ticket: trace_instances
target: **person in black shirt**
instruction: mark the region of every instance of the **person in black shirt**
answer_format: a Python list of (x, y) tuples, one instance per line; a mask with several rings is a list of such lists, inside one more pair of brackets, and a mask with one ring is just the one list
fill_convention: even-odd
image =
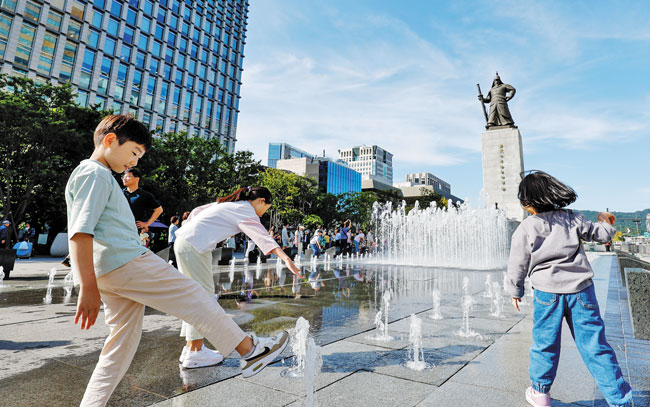
[(141, 174), (139, 170), (135, 168), (130, 168), (123, 173), (122, 180), (125, 187), (123, 191), (128, 201), (133, 214), (136, 221), (136, 225), (139, 231), (150, 226), (163, 212), (163, 208), (152, 194), (140, 188), (139, 185)]

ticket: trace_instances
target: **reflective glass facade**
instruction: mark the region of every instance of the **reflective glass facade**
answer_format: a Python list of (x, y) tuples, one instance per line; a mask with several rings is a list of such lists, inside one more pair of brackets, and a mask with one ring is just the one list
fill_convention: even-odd
[(346, 166), (330, 161), (320, 161), (319, 166), (319, 190), (336, 195), (351, 192), (361, 192), (361, 174), (358, 172)]
[(277, 161), (283, 159), (302, 158), (306, 157), (309, 158), (313, 158), (313, 155), (306, 152), (290, 145), (285, 143), (269, 143), (268, 154), (268, 166), (272, 168), (277, 168)]
[(0, 72), (29, 77), (39, 82), (70, 83), (78, 90), (78, 102), (84, 105), (100, 104), (104, 108), (111, 108), (121, 113), (132, 113), (152, 129), (159, 127), (164, 131), (186, 131), (190, 134), (209, 138), (218, 136), (232, 153), (235, 144), (248, 9), (248, 0), (158, 0), (96, 0), (92, 1), (70, 0), (52, 0), (45, 2), (34, 0), (0, 1)]

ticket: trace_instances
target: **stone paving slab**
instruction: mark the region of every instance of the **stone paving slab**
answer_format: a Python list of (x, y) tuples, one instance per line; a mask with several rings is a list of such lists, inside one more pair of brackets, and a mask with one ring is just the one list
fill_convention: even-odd
[[(371, 406), (376, 407), (391, 406), (414, 406), (435, 390), (435, 386), (364, 371), (359, 371), (317, 392), (317, 400), (320, 406)], [(289, 406), (296, 407), (304, 405), (304, 400), (299, 400)]]
[[(360, 369), (369, 369), (377, 364), (378, 360), (389, 351), (387, 349), (343, 340), (323, 347), (321, 349), (323, 364), (315, 383), (315, 388), (320, 389), (342, 379)], [(305, 394), (303, 378), (281, 377), (281, 372), (292, 365), (292, 359), (288, 359), (284, 365), (277, 363), (267, 367), (260, 373), (250, 378), (244, 380), (278, 390), (301, 396)]]
[(417, 407), (440, 407), (479, 406), (528, 406), (522, 393), (518, 393), (490, 388), (452, 382), (447, 382), (433, 392), (418, 404)]
[(174, 397), (159, 403), (155, 406), (166, 407), (191, 407), (204, 406), (233, 405), (275, 407), (276, 406), (286, 406), (299, 398), (297, 396), (237, 378), (227, 380), (186, 393), (181, 396)]

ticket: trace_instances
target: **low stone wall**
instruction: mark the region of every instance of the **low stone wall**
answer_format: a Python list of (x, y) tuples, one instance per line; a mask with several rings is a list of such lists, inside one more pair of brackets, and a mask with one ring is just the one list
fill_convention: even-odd
[(621, 281), (626, 284), (624, 269), (627, 268), (641, 268), (646, 270), (650, 270), (650, 263), (646, 262), (631, 254), (626, 252), (622, 252), (617, 250), (616, 252), (618, 260), (619, 268), (621, 275)]
[(625, 270), (626, 281), (628, 292), (628, 299), (632, 316), (633, 329), (635, 338), (639, 339), (650, 340), (650, 270), (639, 268), (626, 267)]

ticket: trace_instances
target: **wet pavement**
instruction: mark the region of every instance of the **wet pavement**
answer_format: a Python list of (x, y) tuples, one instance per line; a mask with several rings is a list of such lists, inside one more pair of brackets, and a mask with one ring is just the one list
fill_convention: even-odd
[[(523, 305), (521, 314), (513, 310), (504, 296), (504, 317), (490, 317), (490, 299), (482, 296), (487, 275), (501, 284), (503, 270), (477, 271), (393, 266), (334, 262), (330, 265), (305, 266), (305, 280), (295, 280), (286, 268), (278, 271), (274, 264), (245, 267), (239, 262), (233, 270), (228, 266), (215, 267), (215, 281), (220, 304), (244, 330), (263, 336), (294, 327), (300, 315), (311, 323), (310, 333), (323, 350), (323, 368), (315, 383), (319, 405), (457, 405), (460, 400), (488, 405), (526, 405), (522, 394), (527, 385), (528, 349), (530, 345), (531, 305)], [(40, 405), (61, 406), (78, 405), (108, 331), (100, 314), (97, 325), (85, 332), (72, 324), (76, 300), (76, 290), (66, 297), (63, 280), (68, 268), (59, 267), (51, 292), (51, 304), (44, 304), (47, 292), (47, 273), (21, 273), (17, 262), (17, 270), (0, 290), (0, 399), (3, 405), (22, 406)], [(291, 361), (288, 349), (279, 361), (251, 379), (240, 378), (237, 354), (229, 355), (221, 366), (187, 370), (179, 367), (178, 358), (184, 342), (179, 336), (180, 320), (147, 308), (140, 346), (133, 363), (108, 404), (115, 406), (147, 406), (161, 401), (161, 405), (191, 406), (239, 403), (246, 399), (248, 404), (277, 405), (304, 404), (303, 380), (279, 377)], [(636, 406), (650, 405), (650, 343), (634, 340), (624, 326), (624, 302), (618, 289), (615, 257), (594, 254), (595, 283), (608, 328), (627, 377), (638, 391)], [(556, 405), (605, 405), (570, 338), (565, 339), (557, 380), (552, 392)], [(411, 313), (422, 318), (424, 360), (435, 366), (419, 373), (405, 368)], [(387, 343), (369, 339), (374, 333), (374, 321), (384, 290), (392, 290), (389, 331), (394, 340)], [(476, 302), (471, 312), (470, 327), (481, 335), (480, 339), (460, 338), (455, 333), (463, 323), (460, 301), (464, 276), (469, 278), (469, 290)], [(443, 321), (428, 319), (432, 306), (431, 292), (440, 289)]]

